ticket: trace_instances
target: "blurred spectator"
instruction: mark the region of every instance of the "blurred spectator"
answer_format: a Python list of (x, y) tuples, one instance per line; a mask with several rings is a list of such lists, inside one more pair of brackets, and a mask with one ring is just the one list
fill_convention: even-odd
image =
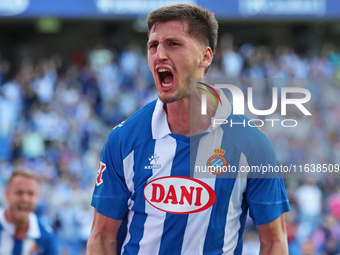
[(0, 55), (0, 85), (3, 84), (4, 79), (5, 81), (6, 76), (9, 71), (10, 67), (10, 64), (8, 60), (1, 57), (1, 53)]
[(243, 59), (240, 54), (236, 51), (234, 49), (233, 38), (231, 35), (227, 34), (221, 38), (222, 55), (224, 71), (227, 77), (235, 78), (240, 76), (242, 69), (243, 63)]
[(311, 233), (318, 225), (321, 219), (322, 207), (322, 192), (320, 188), (316, 185), (313, 179), (305, 179), (303, 184), (296, 190), (295, 195), (295, 200), (297, 203), (297, 207), (299, 214), (299, 222), (304, 226), (300, 234), (305, 236), (300, 238), (303, 239), (308, 238)]
[(5, 194), (7, 205), (0, 209), (0, 234), (1, 238), (0, 247), (0, 254), (16, 254), (29, 255), (38, 253), (44, 255), (57, 255), (57, 247), (54, 234), (51, 228), (43, 224), (34, 212), (36, 208), (39, 196), (39, 178), (31, 172), (24, 169), (16, 169), (9, 178), (5, 190)]
[(309, 240), (303, 242), (301, 254), (304, 255), (315, 255), (315, 250), (313, 242)]

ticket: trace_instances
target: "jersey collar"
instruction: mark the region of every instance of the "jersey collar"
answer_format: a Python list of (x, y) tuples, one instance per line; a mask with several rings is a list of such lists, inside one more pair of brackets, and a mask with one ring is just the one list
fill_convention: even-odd
[(153, 113), (152, 120), (152, 133), (153, 139), (160, 139), (171, 133), (167, 120), (166, 112), (165, 112), (163, 107), (164, 105), (164, 103), (159, 99), (158, 99)]
[[(30, 213), (29, 216), (29, 228), (27, 233), (27, 237), (35, 239), (40, 238), (41, 235), (38, 221), (37, 217), (34, 213)], [(15, 233), (15, 225), (12, 223), (7, 221), (5, 215), (5, 209), (0, 209), (0, 223), (6, 231), (12, 235), (16, 234)]]

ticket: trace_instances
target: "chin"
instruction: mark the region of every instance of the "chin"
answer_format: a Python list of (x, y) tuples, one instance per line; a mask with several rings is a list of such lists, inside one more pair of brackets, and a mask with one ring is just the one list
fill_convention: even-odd
[(16, 214), (15, 213), (14, 217), (17, 222), (26, 222), (28, 221), (30, 212), (21, 212)]
[(162, 94), (164, 95), (159, 94), (159, 97), (162, 102), (167, 104), (183, 100), (186, 97), (190, 94), (185, 91), (178, 91), (177, 93), (170, 95), (166, 93)]
[(176, 97), (173, 93), (169, 92), (158, 91), (158, 96), (160, 100), (164, 103), (171, 103), (175, 101), (176, 101)]
[(172, 103), (176, 101), (179, 101), (172, 97), (160, 97), (162, 96), (159, 97), (162, 102), (166, 104)]

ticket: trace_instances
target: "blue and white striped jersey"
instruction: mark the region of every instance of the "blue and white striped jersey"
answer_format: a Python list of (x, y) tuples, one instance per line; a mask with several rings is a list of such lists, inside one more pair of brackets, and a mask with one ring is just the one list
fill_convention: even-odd
[[(242, 166), (267, 165), (275, 166), (278, 164), (272, 148), (266, 137), (258, 128), (223, 125), (209, 128), (206, 133), (190, 137), (191, 138), (171, 133), (162, 101), (156, 100), (147, 105), (112, 130), (103, 149), (92, 202), (99, 213), (118, 220), (127, 219), (127, 232), (121, 248), (121, 254), (175, 255), (180, 254), (190, 255), (207, 254), (211, 255), (224, 254), (242, 254), (242, 236), (248, 210), (256, 225), (271, 222), (290, 209), (282, 178), (250, 178), (251, 174), (241, 178), (239, 172), (204, 172), (204, 166), (234, 166), (239, 170)], [(222, 95), (224, 107), (228, 104), (229, 110), (216, 109), (216, 117), (228, 111), (226, 118), (235, 122), (242, 122), (247, 117), (231, 115), (231, 107), (226, 97)]]
[(56, 241), (53, 233), (45, 228), (39, 221), (36, 215), (32, 212), (29, 216), (29, 227), (27, 235), (24, 239), (18, 239), (14, 238), (15, 230), (15, 225), (7, 221), (4, 213), (6, 209), (0, 209), (0, 254), (3, 255), (57, 255), (56, 245)]

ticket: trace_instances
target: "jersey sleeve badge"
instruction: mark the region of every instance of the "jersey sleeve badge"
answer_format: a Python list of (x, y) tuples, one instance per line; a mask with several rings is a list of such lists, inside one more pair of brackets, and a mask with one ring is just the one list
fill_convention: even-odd
[(102, 175), (106, 168), (106, 164), (102, 162), (100, 162), (97, 175), (96, 181), (96, 185), (98, 186), (102, 184), (103, 182)]

